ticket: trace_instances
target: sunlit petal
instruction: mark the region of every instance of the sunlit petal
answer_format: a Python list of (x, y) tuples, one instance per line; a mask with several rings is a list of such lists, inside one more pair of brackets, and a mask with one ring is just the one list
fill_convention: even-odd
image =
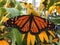
[(35, 36), (34, 35), (30, 35), (31, 39), (31, 44), (34, 45), (35, 43)]
[(38, 38), (42, 41), (40, 42), (44, 42), (44, 38), (43, 35), (44, 37), (43, 33), (45, 32), (41, 32), (38, 36), (40, 37)]
[(27, 45), (30, 45), (30, 41), (32, 45), (36, 44), (35, 43), (35, 36), (29, 33), (28, 34), (27, 41)]
[(57, 5), (56, 10), (60, 15), (60, 6), (58, 6)]
[(27, 45), (30, 45), (30, 33), (28, 33), (27, 40)]
[(52, 33), (54, 32), (49, 30), (48, 32), (54, 37), (55, 37), (54, 33)]
[(43, 36), (44, 34), (44, 38), (48, 43), (48, 37), (45, 31), (44, 30)]
[(48, 43), (48, 37), (45, 31), (41, 32), (39, 35), (39, 40), (40, 38), (41, 42), (44, 42), (44, 38), (46, 42), (47, 41)]
[(48, 11), (49, 11), (50, 15), (52, 12), (52, 11), (56, 9), (56, 6), (51, 6)]
[(4, 40), (0, 40), (0, 45), (9, 45), (9, 43), (8, 42)]

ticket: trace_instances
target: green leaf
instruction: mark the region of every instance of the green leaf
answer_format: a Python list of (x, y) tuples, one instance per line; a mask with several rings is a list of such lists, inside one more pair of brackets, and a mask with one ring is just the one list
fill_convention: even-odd
[(3, 37), (4, 36), (0, 35), (0, 39), (3, 39)]
[(18, 10), (14, 8), (6, 8), (7, 12), (9, 13), (8, 18), (12, 18), (13, 17), (21, 15), (20, 14), (19, 10)]
[(8, 2), (6, 3), (10, 2), (11, 9), (13, 7), (15, 7), (16, 1), (17, 0), (7, 0)]
[(22, 14), (21, 9), (22, 11), (22, 8), (20, 4), (20, 2), (16, 2), (17, 8), (20, 12), (20, 14)]
[(16, 2), (15, 1), (15, 0), (14, 1), (10, 0), (10, 5), (13, 7), (15, 7)]
[(6, 0), (2, 0), (2, 2), (0, 2), (0, 7), (2, 7), (6, 4)]
[(22, 35), (17, 29), (13, 28), (12, 27), (12, 31), (14, 38), (15, 41), (16, 39), (16, 44), (19, 45), (21, 45), (22, 41)]
[(0, 8), (0, 21), (3, 15), (4, 16), (6, 12), (6, 9), (4, 8)]
[(20, 2), (15, 3), (17, 4), (18, 10), (20, 10), (21, 12), (22, 8), (20, 4)]
[(56, 33), (60, 34), (60, 29), (55, 31), (58, 32)]
[(6, 12), (6, 9), (2, 7), (0, 8), (1, 12), (4, 12), (2, 13)]
[(24, 38), (22, 42), (22, 45), (27, 45), (27, 35), (29, 34), (26, 33)]
[(60, 24), (60, 20), (59, 22), (60, 19), (51, 19), (52, 22), (57, 25), (58, 24)]
[(11, 36), (12, 41), (11, 45), (17, 45), (15, 44), (16, 40), (15, 34), (12, 29), (11, 35), (12, 33), (12, 38)]
[(55, 0), (55, 2), (60, 2), (60, 0)]
[(59, 42), (56, 43), (59, 45), (60, 45), (60, 39)]
[(50, 2), (48, 6), (48, 9), (54, 4), (55, 0), (50, 0)]

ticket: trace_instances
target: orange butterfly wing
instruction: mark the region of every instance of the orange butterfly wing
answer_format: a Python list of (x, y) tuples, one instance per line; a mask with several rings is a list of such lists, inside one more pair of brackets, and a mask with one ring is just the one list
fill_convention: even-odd
[(40, 29), (42, 29), (48, 26), (47, 25), (47, 24), (45, 19), (37, 17), (34, 17), (36, 23)]
[(30, 32), (33, 34), (36, 34), (41, 32), (45, 30), (54, 30), (55, 26), (53, 23), (43, 18), (36, 16), (34, 16), (32, 20), (31, 27), (30, 31), (31, 30)]
[[(36, 16), (34, 17), (35, 21), (40, 29), (42, 28), (43, 30), (44, 28), (48, 30), (53, 30), (55, 28), (55, 24), (54, 24), (50, 21), (40, 17)], [(41, 26), (41, 27), (40, 28), (40, 26)]]
[(40, 32), (34, 21), (32, 20), (30, 32), (33, 34), (35, 34), (40, 33)]
[(29, 24), (30, 24), (29, 20), (29, 16), (23, 16), (19, 18), (18, 17), (17, 22), (16, 20), (14, 24), (17, 26), (18, 26), (19, 30), (23, 33), (25, 33), (29, 31)]
[(8, 20), (4, 25), (8, 27), (17, 27), (18, 28), (20, 32), (25, 33), (29, 31), (29, 24), (30, 24), (29, 20), (29, 16), (24, 16), (26, 15), (22, 16), (18, 16), (17, 18), (15, 17), (11, 19)]
[(52, 31), (55, 27), (55, 25), (49, 21), (47, 20), (46, 22), (46, 19), (36, 16), (32, 15), (22, 15), (24, 16), (20, 16), (16, 18), (16, 17), (8, 20), (5, 24), (8, 28), (9, 26), (12, 27), (10, 26), (15, 27), (15, 26), (18, 27), (19, 31), (23, 33), (29, 32), (29, 30), (31, 34), (35, 34), (39, 33), (44, 30), (48, 30), (52, 29)]

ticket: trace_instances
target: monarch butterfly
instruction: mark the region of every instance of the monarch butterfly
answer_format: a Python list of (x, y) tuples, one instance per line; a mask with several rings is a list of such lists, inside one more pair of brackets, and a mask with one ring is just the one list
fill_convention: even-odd
[(39, 33), (45, 30), (54, 30), (55, 26), (51, 21), (50, 23), (50, 21), (38, 16), (34, 15), (30, 14), (32, 15), (27, 15), (19, 16), (9, 19), (8, 21), (4, 23), (5, 26), (10, 27), (18, 27), (18, 28), (21, 33), (25, 33), (30, 32), (31, 34), (35, 34), (34, 35)]

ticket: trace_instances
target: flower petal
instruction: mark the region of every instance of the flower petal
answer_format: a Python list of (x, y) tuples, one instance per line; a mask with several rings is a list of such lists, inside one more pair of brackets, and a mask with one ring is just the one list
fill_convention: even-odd
[(50, 34), (49, 39), (50, 43), (52, 43), (52, 40), (53, 38)]
[(60, 39), (56, 38), (51, 41), (55, 43)]
[(32, 45), (36, 44), (35, 43), (35, 36), (31, 34), (30, 35), (30, 31), (28, 34), (27, 41), (27, 45), (30, 45), (30, 41)]
[(25, 34), (22, 34), (22, 42), (25, 36)]
[(9, 43), (8, 42), (4, 40), (0, 40), (0, 45), (9, 45)]
[(38, 38), (42, 41), (40, 42), (44, 42), (44, 40), (43, 35), (44, 37), (43, 32), (41, 32), (38, 36), (40, 37)]
[(30, 40), (31, 36), (30, 38), (30, 33), (29, 31), (27, 38), (27, 45), (30, 45)]
[(54, 37), (55, 37), (54, 33), (52, 33), (54, 32), (49, 30), (48, 32)]
[(43, 35), (45, 36), (43, 36), (44, 38), (47, 42), (48, 44), (48, 37), (45, 31), (44, 31)]
[(39, 35), (39, 39), (40, 37), (41, 42), (44, 42), (44, 38), (48, 43), (48, 37), (45, 31), (41, 32)]
[(60, 15), (60, 6), (58, 6), (57, 5), (56, 10)]
[(34, 45), (35, 43), (35, 36), (30, 34), (31, 40), (31, 44)]
[(54, 5), (50, 7), (48, 11), (49, 11), (50, 15), (52, 12), (52, 11), (56, 9), (56, 5), (55, 7)]

